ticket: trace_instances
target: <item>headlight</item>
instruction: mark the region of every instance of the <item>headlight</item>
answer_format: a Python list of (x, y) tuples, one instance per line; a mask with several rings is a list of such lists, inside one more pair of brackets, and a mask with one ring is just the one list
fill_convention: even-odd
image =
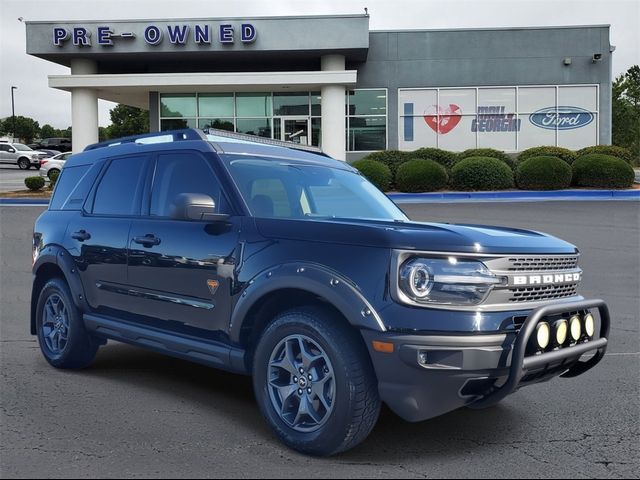
[(413, 258), (407, 261), (400, 267), (399, 278), (399, 286), (402, 293), (415, 302), (427, 304), (462, 305), (476, 305), (481, 303), (486, 297), (494, 285), (502, 283), (483, 263), (476, 261), (458, 260), (454, 258), (442, 259)]

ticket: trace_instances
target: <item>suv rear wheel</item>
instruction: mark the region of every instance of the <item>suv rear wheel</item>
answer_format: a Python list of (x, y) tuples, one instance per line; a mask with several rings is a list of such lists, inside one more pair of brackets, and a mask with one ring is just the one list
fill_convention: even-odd
[(40, 292), (36, 313), (37, 336), (41, 350), (46, 360), (54, 367), (65, 369), (77, 369), (86, 367), (91, 364), (95, 357), (99, 344), (86, 332), (80, 312), (74, 304), (69, 288), (65, 281), (59, 278), (55, 278), (48, 281)]
[(30, 160), (24, 157), (23, 157), (19, 159), (17, 163), (19, 168), (22, 170), (27, 170), (31, 168), (31, 164)]
[(254, 357), (253, 377), (256, 396), (261, 412), (275, 432), (286, 445), (301, 452), (316, 455), (331, 455), (350, 449), (362, 442), (375, 426), (380, 410), (377, 382), (366, 349), (357, 334), (330, 310), (316, 307), (304, 307), (288, 311), (278, 316), (262, 335)]

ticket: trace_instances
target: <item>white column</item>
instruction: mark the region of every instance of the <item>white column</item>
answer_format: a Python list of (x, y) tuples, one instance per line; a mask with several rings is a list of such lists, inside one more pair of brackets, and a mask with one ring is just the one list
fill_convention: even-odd
[[(345, 111), (345, 85), (331, 85), (322, 87), (321, 92), (321, 99), (322, 121), (321, 130), (322, 150), (333, 158), (341, 160), (346, 160), (346, 147), (345, 132), (346, 128)], [(321, 71), (345, 71), (345, 57), (342, 55), (326, 55), (321, 58)]]
[[(87, 145), (98, 142), (98, 106), (97, 91), (90, 88), (74, 88), (71, 93), (72, 109), (72, 144), (74, 152), (81, 152)], [(95, 62), (87, 59), (73, 59), (71, 62), (71, 71), (72, 75), (88, 75), (97, 73), (97, 67)]]

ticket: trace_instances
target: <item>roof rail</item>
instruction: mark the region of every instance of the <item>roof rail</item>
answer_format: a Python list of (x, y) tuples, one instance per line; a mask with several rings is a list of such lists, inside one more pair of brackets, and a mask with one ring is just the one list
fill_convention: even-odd
[(320, 148), (312, 146), (304, 145), (292, 142), (277, 140), (265, 137), (211, 128), (202, 130), (209, 141), (216, 142), (225, 142), (262, 144), (300, 150), (326, 155)]
[(207, 140), (206, 135), (201, 130), (195, 129), (182, 129), (180, 130), (166, 131), (130, 136), (117, 139), (113, 139), (89, 145), (83, 151), (87, 151), (129, 143), (149, 144), (190, 140)]

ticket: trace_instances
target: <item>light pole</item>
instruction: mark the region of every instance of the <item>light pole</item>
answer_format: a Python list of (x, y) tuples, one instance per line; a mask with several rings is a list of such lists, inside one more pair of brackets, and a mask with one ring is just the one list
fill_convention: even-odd
[(12, 86), (11, 89), (12, 112), (12, 141), (15, 141), (15, 111), (14, 94), (14, 90), (18, 88), (19, 87)]

